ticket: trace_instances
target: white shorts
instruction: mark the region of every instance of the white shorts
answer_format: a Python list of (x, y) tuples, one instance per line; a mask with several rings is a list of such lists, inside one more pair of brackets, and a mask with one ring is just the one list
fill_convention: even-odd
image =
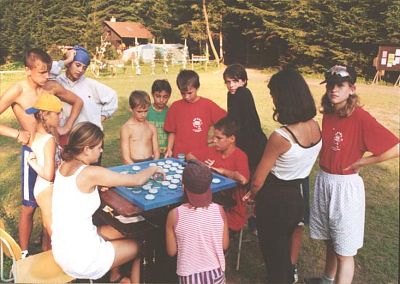
[(357, 254), (357, 250), (363, 246), (365, 215), (365, 197), (364, 184), (362, 179), (358, 174), (346, 175), (335, 175), (320, 171), (316, 177), (314, 195), (311, 209), (310, 226), (310, 230), (311, 238), (321, 240), (331, 240), (336, 253), (343, 256), (353, 256)]

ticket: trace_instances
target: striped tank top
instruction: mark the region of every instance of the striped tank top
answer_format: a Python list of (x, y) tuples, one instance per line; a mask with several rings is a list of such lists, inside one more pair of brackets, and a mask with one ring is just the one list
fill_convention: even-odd
[(225, 259), (223, 249), (223, 237), (224, 221), (218, 204), (212, 203), (207, 207), (194, 208), (185, 203), (177, 208), (176, 215), (175, 233), (177, 241), (178, 252), (177, 257), (177, 274), (180, 276), (186, 276), (201, 272), (208, 271), (220, 268), (225, 272)]

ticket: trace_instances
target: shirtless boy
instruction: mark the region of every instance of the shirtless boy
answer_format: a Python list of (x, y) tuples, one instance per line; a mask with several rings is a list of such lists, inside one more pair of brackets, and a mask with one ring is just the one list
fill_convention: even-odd
[(132, 163), (155, 159), (159, 159), (160, 153), (157, 135), (157, 130), (155, 126), (147, 121), (146, 119), (149, 107), (151, 103), (149, 95), (143, 91), (133, 91), (129, 98), (130, 111), (132, 112), (132, 115), (126, 123), (121, 127), (120, 134), (120, 143), (122, 158), (124, 164), (132, 164)]
[(22, 153), (22, 198), (22, 207), (19, 225), (19, 240), (23, 255), (26, 256), (33, 224), (33, 215), (37, 206), (36, 202), (33, 195), (33, 189), (36, 178), (36, 174), (34, 170), (28, 166), (27, 162), (28, 154), (32, 151), (27, 145), (31, 136), (36, 130), (36, 121), (34, 117), (25, 113), (25, 110), (33, 106), (41, 93), (46, 92), (51, 93), (57, 96), (62, 100), (72, 105), (73, 112), (64, 127), (58, 130), (61, 135), (69, 132), (82, 107), (82, 101), (71, 92), (67, 91), (57, 83), (48, 81), (50, 68), (52, 61), (49, 55), (40, 49), (33, 48), (27, 52), (24, 59), (25, 69), (27, 76), (25, 80), (18, 82), (9, 88), (0, 98), (0, 115), (11, 107), (17, 120), (18, 120), (21, 129), (17, 129), (4, 125), (0, 125), (0, 135), (16, 139), (17, 142), (23, 144)]

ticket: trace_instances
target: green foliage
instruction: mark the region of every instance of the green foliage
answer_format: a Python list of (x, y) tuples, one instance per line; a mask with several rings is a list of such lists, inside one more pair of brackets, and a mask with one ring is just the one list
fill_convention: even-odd
[[(353, 63), (363, 74), (372, 76), (375, 71), (372, 66), (372, 60), (376, 55), (379, 43), (400, 43), (400, 0), (292, 0), (270, 0), (266, 1), (250, 0), (207, 0), (206, 5), (214, 44), (218, 47), (219, 32), (222, 32), (225, 52), (224, 56), (226, 60), (265, 67), (291, 65), (319, 72), (335, 63)], [(140, 22), (150, 29), (156, 37), (158, 44), (163, 37), (168, 42), (182, 42), (187, 38), (190, 53), (203, 54), (208, 40), (202, 8), (200, 0), (86, 0), (82, 1), (64, 0), (20, 0), (14, 1), (0, 0), (0, 64), (15, 60), (22, 60), (23, 52), (28, 48), (37, 46), (47, 49), (54, 44), (61, 45), (79, 44), (87, 47), (92, 54), (99, 45), (103, 21), (108, 20), (113, 16), (119, 21), (133, 21)]]

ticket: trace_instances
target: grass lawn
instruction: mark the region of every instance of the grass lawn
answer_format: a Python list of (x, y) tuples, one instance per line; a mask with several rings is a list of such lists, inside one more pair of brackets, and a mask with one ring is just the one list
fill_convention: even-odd
[[(399, 159), (364, 168), (361, 173), (364, 179), (366, 190), (366, 221), (364, 245), (356, 258), (356, 271), (354, 283), (398, 283), (399, 219)], [(162, 74), (150, 75), (150, 71), (143, 67), (142, 76), (136, 76), (129, 68), (127, 73), (114, 78), (102, 76), (99, 80), (118, 91), (119, 99), (119, 109), (110, 120), (106, 121), (104, 126), (106, 135), (103, 166), (113, 166), (121, 164), (119, 154), (119, 127), (129, 118), (128, 105), (128, 98), (131, 91), (137, 89), (149, 92), (154, 79), (167, 78), (173, 87), (171, 102), (180, 98), (175, 81), (178, 67), (172, 67), (167, 75)], [(0, 143), (0, 216), (13, 236), (17, 239), (17, 225), (20, 207), (20, 178), (19, 161), (20, 147), (13, 140), (0, 136)], [(399, 129), (400, 88), (376, 85), (367, 85), (360, 83), (357, 87), (357, 93), (366, 109), (384, 125), (398, 135)], [(239, 272), (235, 272), (237, 240), (235, 235), (227, 257), (228, 262), (227, 273), (228, 283), (258, 283), (263, 282), (265, 271), (256, 239), (253, 235), (245, 232), (240, 268)], [(264, 131), (268, 136), (279, 124), (272, 120), (272, 101), (268, 93), (266, 83), (271, 74), (255, 70), (248, 70), (249, 76), (248, 87), (252, 90)], [(324, 245), (320, 242), (310, 240), (306, 229), (299, 265), (300, 280), (307, 276), (319, 275), (323, 271), (324, 259)], [(207, 72), (199, 69), (201, 85), (199, 92), (201, 96), (208, 97), (226, 109), (226, 90), (222, 78), (223, 68), (217, 69), (210, 68)], [(325, 86), (318, 84), (322, 79), (306, 77), (318, 107)], [(7, 111), (0, 118), (0, 124), (18, 126), (11, 113)], [(13, 82), (24, 77), (20, 75), (0, 82), (0, 91), (1, 95)], [(31, 242), (33, 247), (38, 247), (34, 243), (39, 234), (39, 214), (36, 214), (35, 231)], [(314, 166), (311, 178), (312, 184), (318, 166)], [(318, 113), (317, 120), (321, 121), (322, 116)], [(155, 72), (161, 73), (161, 67)]]

